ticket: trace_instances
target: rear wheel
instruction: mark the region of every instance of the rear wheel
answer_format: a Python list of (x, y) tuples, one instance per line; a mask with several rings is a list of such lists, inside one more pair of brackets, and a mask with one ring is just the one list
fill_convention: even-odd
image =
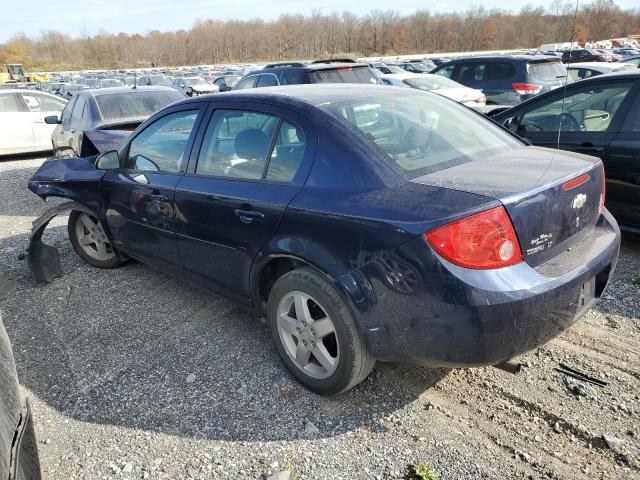
[(70, 240), (75, 251), (86, 263), (99, 268), (114, 268), (120, 265), (121, 261), (117, 253), (113, 248), (103, 229), (99, 220), (95, 217), (87, 213), (78, 211), (72, 211), (69, 217), (68, 228), (68, 232)]
[(365, 379), (374, 367), (375, 360), (369, 353), (357, 330), (354, 320), (347, 306), (333, 286), (314, 270), (304, 268), (291, 271), (279, 278), (270, 292), (268, 304), (268, 313), (272, 337), (283, 360), (293, 375), (303, 384), (315, 392), (322, 394), (336, 394), (350, 389)]

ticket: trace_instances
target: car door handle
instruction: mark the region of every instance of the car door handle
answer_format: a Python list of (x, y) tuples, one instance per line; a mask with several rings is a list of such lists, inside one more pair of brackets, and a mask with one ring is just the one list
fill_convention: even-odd
[(236, 209), (234, 211), (235, 215), (239, 217), (242, 222), (247, 224), (251, 223), (255, 220), (260, 221), (264, 219), (264, 214), (261, 212), (253, 210), (248, 210)]

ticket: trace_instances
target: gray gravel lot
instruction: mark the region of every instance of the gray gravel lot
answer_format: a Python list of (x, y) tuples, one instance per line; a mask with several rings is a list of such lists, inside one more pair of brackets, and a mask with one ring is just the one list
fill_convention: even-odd
[[(46, 205), (26, 189), (26, 181), (43, 160), (25, 157), (0, 162), (0, 309), (13, 344), (24, 395), (32, 399), (44, 476), (49, 479), (96, 478), (215, 478), (256, 479), (290, 467), (304, 479), (370, 479), (405, 478), (408, 465), (426, 461), (441, 479), (476, 478), (640, 478), (640, 242), (625, 238), (616, 275), (603, 300), (573, 328), (537, 351), (520, 358), (528, 367), (515, 376), (493, 368), (448, 371), (379, 363), (370, 378), (350, 393), (326, 399), (304, 389), (287, 373), (270, 341), (266, 325), (226, 299), (196, 289), (133, 261), (113, 271), (95, 269), (81, 262), (73, 252), (66, 233), (66, 218), (56, 218), (46, 232), (46, 241), (60, 249), (65, 275), (50, 285), (35, 284), (22, 257), (31, 223)], [(604, 388), (568, 379), (554, 370), (560, 361), (607, 381)], [(305, 433), (306, 421), (318, 428), (318, 433)]]

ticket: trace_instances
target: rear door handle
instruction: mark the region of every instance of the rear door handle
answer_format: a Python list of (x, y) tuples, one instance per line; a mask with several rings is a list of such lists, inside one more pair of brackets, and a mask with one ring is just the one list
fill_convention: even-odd
[(264, 219), (264, 213), (254, 210), (248, 210), (236, 209), (234, 211), (235, 215), (239, 217), (242, 222), (247, 224), (251, 223), (255, 220), (260, 221)]

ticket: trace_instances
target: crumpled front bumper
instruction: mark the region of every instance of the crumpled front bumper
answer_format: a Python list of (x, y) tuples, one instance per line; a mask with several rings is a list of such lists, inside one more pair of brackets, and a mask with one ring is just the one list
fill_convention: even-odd
[(48, 209), (39, 217), (33, 221), (30, 242), (27, 252), (28, 265), (36, 280), (47, 283), (51, 282), (56, 278), (62, 276), (62, 271), (59, 254), (56, 248), (42, 243), (42, 236), (46, 228), (52, 219), (62, 212), (75, 210), (85, 212), (91, 215), (95, 215), (92, 211), (82, 204), (72, 201), (68, 201), (52, 207)]

